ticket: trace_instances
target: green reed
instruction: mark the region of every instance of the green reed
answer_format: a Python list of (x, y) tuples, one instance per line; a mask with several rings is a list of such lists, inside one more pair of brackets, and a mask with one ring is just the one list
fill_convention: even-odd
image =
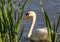
[[(16, 5), (18, 5), (18, 9), (16, 11), (13, 10), (13, 7), (16, 4), (16, 2), (12, 2), (12, 0), (8, 0), (7, 4), (8, 3), (8, 5), (6, 4), (5, 0), (0, 0), (1, 6), (0, 6), (0, 42), (18, 42), (18, 32), (20, 28), (19, 29), (20, 21), (21, 21), (24, 12), (24, 6), (26, 5), (27, 2), (28, 2), (28, 0), (25, 0), (24, 4), (23, 5), (22, 8), (20, 8), (20, 3)], [(20, 10), (22, 10), (22, 12), (20, 13)], [(21, 36), (22, 34), (20, 34)], [(6, 7), (7, 6), (7, 8)], [(13, 13), (13, 12), (15, 12)], [(18, 17), (16, 18), (16, 17)], [(16, 16), (17, 15), (17, 16)]]
[[(60, 19), (60, 15), (58, 16), (58, 20), (56, 24), (54, 22), (53, 29), (53, 33), (52, 31), (52, 27), (48, 16), (46, 11), (43, 6), (43, 0), (40, 0), (40, 4), (42, 12), (44, 16), (45, 25), (46, 25), (48, 33), (48, 38), (49, 42), (57, 42), (56, 38), (57, 34), (58, 26), (59, 28)], [(58, 36), (58, 38), (59, 38), (59, 37)]]

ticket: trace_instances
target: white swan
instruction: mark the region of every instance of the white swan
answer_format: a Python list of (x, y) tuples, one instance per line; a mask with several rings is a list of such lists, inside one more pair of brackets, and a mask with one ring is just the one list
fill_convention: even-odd
[[(33, 30), (36, 19), (36, 13), (33, 11), (29, 11), (25, 14), (27, 15), (24, 17), (26, 19), (31, 16), (32, 18), (32, 23), (29, 29), (28, 34), (28, 38), (35, 41), (46, 40), (48, 40), (48, 37), (47, 28), (43, 28), (37, 29), (34, 31)], [(32, 33), (32, 31), (33, 31), (33, 32)]]

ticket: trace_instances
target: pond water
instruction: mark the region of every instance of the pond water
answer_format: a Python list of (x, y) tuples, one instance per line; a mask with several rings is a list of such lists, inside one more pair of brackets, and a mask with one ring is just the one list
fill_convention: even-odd
[[(44, 17), (43, 17), (43, 14), (42, 15), (41, 8), (40, 8), (40, 2), (39, 2), (40, 0), (29, 0), (26, 6), (25, 6), (25, 12), (24, 12), (24, 16), (26, 12), (32, 10), (36, 12), (36, 15), (37, 15), (37, 19), (36, 19), (36, 22), (34, 27), (34, 30), (33, 31), (38, 28), (42, 28), (45, 27), (45, 24), (44, 24), (44, 19), (43, 19)], [(56, 18), (55, 18), (55, 23), (57, 21), (57, 15), (59, 15), (60, 14), (60, 0), (44, 0), (43, 2), (44, 2), (43, 5), (47, 12), (50, 20), (50, 21), (52, 21), (53, 16), (56, 16)], [(29, 27), (31, 23), (31, 19), (30, 18), (26, 21), (24, 19), (22, 19), (21, 27), (23, 27), (24, 24), (26, 26), (24, 31), (26, 31), (23, 33), (23, 37), (26, 36)], [(21, 6), (23, 4), (24, 0), (21, 0)], [(58, 29), (58, 33), (60, 33), (60, 28)], [(23, 40), (22, 42), (28, 42), (26, 40)], [(51, 22), (52, 23), (52, 22)]]

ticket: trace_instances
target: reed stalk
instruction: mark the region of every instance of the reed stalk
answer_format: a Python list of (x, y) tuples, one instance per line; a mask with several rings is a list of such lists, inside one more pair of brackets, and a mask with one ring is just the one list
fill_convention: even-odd
[[(6, 4), (5, 0), (0, 0), (0, 1), (2, 5), (1, 7), (0, 5), (0, 42), (18, 42), (18, 32), (20, 28), (19, 25), (21, 20), (24, 13), (24, 7), (28, 1), (29, 0), (25, 0), (25, 1), (22, 7), (22, 12), (20, 13), (18, 12), (16, 13), (16, 10), (14, 15), (15, 16), (15, 20), (13, 16), (13, 10), (14, 12), (13, 8), (14, 2), (13, 2), (10, 0), (8, 0), (8, 5)], [(20, 4), (19, 2), (18, 9), (17, 10), (20, 11)], [(16, 14), (19, 14), (18, 15), (16, 19)], [(6, 6), (8, 6), (8, 7), (7, 9)], [(22, 35), (21, 33), (20, 35)], [(22, 31), (22, 33), (23, 33), (23, 32)]]

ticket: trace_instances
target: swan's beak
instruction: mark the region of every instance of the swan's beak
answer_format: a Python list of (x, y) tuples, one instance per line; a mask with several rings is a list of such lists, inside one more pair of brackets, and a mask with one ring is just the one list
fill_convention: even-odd
[(30, 18), (29, 17), (29, 13), (26, 13), (26, 16), (23, 17), (26, 19)]
[(26, 19), (30, 18), (29, 17), (28, 15), (23, 17)]

